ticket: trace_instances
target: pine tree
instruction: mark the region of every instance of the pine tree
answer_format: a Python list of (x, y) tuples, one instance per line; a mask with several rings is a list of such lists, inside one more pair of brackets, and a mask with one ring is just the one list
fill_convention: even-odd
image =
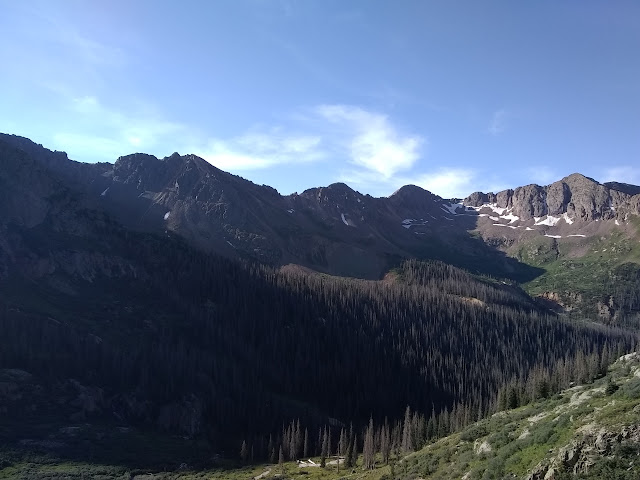
[(350, 438), (346, 440), (348, 441), (347, 442), (345, 454), (345, 468), (351, 468), (354, 466), (352, 460), (352, 442)]
[(326, 465), (326, 458), (328, 454), (329, 446), (329, 439), (328, 430), (326, 426), (325, 425), (322, 442), (321, 457), (321, 463), (320, 465), (323, 469)]
[(363, 451), (363, 469), (373, 469), (375, 464), (375, 453), (374, 432), (374, 428), (373, 419), (371, 418), (369, 422), (369, 425), (365, 433)]
[(382, 457), (382, 461), (386, 464), (390, 463), (389, 462), (391, 450), (391, 438), (389, 426), (387, 419), (381, 428), (380, 441), (380, 448)]
[(303, 452), (303, 433), (300, 426), (300, 420), (298, 419), (296, 424), (295, 433), (295, 459), (299, 459)]
[(278, 463), (281, 468), (282, 475), (283, 473), (284, 475), (284, 454), (283, 450), (282, 445), (280, 445), (278, 459)]
[(514, 409), (518, 407), (520, 403), (517, 387), (516, 386), (512, 384), (508, 389), (507, 394), (507, 408), (512, 409)]
[(403, 426), (402, 439), (402, 449), (405, 454), (413, 449), (412, 441), (413, 437), (412, 428), (412, 420), (411, 411), (409, 405), (406, 408)]
[(351, 463), (352, 467), (355, 467), (357, 463), (358, 450), (357, 445), (357, 440), (356, 435), (354, 435), (353, 440), (351, 451)]
[(248, 458), (248, 450), (247, 446), (246, 441), (243, 440), (241, 447), (240, 453), (240, 457), (243, 463), (246, 463)]
[(275, 463), (275, 454), (273, 440), (272, 435), (269, 435), (269, 439), (267, 447), (267, 454), (269, 455), (269, 459), (270, 463)]

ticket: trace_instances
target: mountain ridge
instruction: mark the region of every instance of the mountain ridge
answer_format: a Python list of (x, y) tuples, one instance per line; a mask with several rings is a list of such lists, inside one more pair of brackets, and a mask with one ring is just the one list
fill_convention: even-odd
[[(406, 259), (440, 260), (476, 273), (519, 283), (555, 310), (568, 312), (575, 308), (604, 316), (605, 322), (618, 318), (619, 311), (635, 311), (636, 300), (629, 301), (629, 292), (616, 301), (615, 271), (632, 271), (640, 261), (640, 254), (632, 247), (639, 233), (635, 222), (640, 212), (640, 194), (631, 195), (639, 187), (618, 183), (601, 184), (576, 172), (546, 186), (532, 184), (495, 193), (476, 192), (461, 200), (446, 200), (416, 185), (405, 185), (388, 197), (375, 197), (360, 193), (342, 182), (308, 189), (299, 194), (281, 195), (275, 189), (220, 170), (199, 157), (175, 153), (161, 159), (141, 152), (120, 157), (114, 164), (86, 164), (69, 160), (65, 152), (53, 152), (23, 137), (0, 134), (6, 157), (22, 155), (31, 167), (50, 172), (46, 182), (56, 181), (57, 188), (29, 180), (24, 166), (22, 180), (5, 175), (5, 205), (10, 205), (8, 215), (18, 215), (35, 225), (45, 217), (48, 194), (64, 188), (82, 208), (104, 211), (127, 228), (162, 235), (177, 234), (202, 251), (281, 267), (292, 264), (333, 275), (379, 280)], [(577, 275), (558, 290), (556, 278), (568, 276), (563, 264), (571, 264)], [(35, 196), (40, 200), (24, 203), (15, 199)], [(596, 273), (593, 283), (582, 281)]]
[[(69, 160), (64, 152), (53, 152), (22, 137), (1, 134), (1, 139), (26, 152), (81, 190), (91, 205), (104, 209), (130, 228), (159, 232), (167, 230), (180, 234), (200, 248), (232, 257), (241, 256), (276, 265), (293, 263), (334, 274), (379, 279), (398, 258), (431, 258), (435, 255), (456, 255), (438, 252), (455, 241), (471, 252), (477, 247), (470, 246), (467, 231), (477, 228), (495, 244), (496, 235), (485, 235), (501, 225), (502, 221), (492, 221), (496, 209), (500, 209), (510, 228), (554, 230), (557, 215), (564, 216), (566, 225), (577, 221), (580, 226), (599, 220), (629, 221), (629, 215), (640, 213), (640, 198), (628, 194), (638, 187), (600, 184), (579, 174), (570, 175), (545, 187), (533, 184), (493, 193), (474, 192), (459, 203), (444, 199), (415, 185), (405, 185), (388, 197), (374, 197), (355, 191), (343, 182), (308, 189), (299, 194), (281, 195), (274, 189), (225, 172), (194, 155), (173, 154), (162, 159), (147, 154), (137, 153), (118, 158), (114, 164), (86, 164)], [(503, 258), (496, 272), (505, 277), (514, 266)], [(581, 234), (576, 226), (567, 229), (574, 234)], [(506, 243), (518, 241), (512, 234)]]

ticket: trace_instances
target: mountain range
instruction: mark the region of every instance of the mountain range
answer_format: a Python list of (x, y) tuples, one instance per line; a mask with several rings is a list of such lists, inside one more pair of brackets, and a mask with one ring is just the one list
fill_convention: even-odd
[[(299, 459), (306, 448), (319, 454), (348, 441), (353, 451), (366, 453), (368, 419), (377, 424), (376, 442), (412, 450), (499, 411), (508, 393), (514, 406), (600, 376), (614, 358), (635, 348), (640, 308), (640, 187), (619, 183), (602, 184), (576, 173), (545, 187), (531, 185), (495, 193), (473, 193), (464, 199), (445, 199), (410, 184), (384, 199), (363, 195), (340, 183), (287, 196), (220, 170), (196, 156), (175, 154), (162, 159), (139, 153), (121, 157), (114, 164), (77, 162), (22, 137), (0, 134), (0, 329), (3, 333), (0, 366), (0, 441), (0, 469), (5, 451), (9, 467), (35, 458), (117, 465), (121, 472), (175, 469), (186, 459), (209, 467), (234, 458), (276, 461), (279, 447), (285, 460)], [(410, 441), (401, 434), (410, 422), (416, 430)]]
[[(635, 308), (635, 298), (630, 308), (612, 292), (607, 272), (616, 268), (631, 269), (633, 279), (637, 272), (637, 220), (640, 213), (640, 187), (618, 182), (601, 183), (577, 173), (546, 186), (529, 185), (494, 193), (474, 192), (464, 199), (444, 199), (415, 185), (404, 186), (389, 197), (375, 198), (338, 183), (284, 196), (267, 185), (260, 185), (220, 170), (196, 156), (173, 154), (162, 159), (139, 153), (118, 158), (114, 163), (88, 164), (69, 160), (64, 152), (53, 152), (22, 137), (1, 134), (4, 157), (17, 159), (16, 171), (4, 177), (4, 218), (32, 226), (39, 224), (52, 206), (47, 198), (56, 188), (54, 180), (69, 190), (85, 208), (104, 212), (128, 229), (145, 232), (179, 235), (198, 249), (230, 258), (250, 259), (276, 267), (292, 264), (334, 275), (378, 280), (405, 258), (436, 259), (478, 273), (506, 279), (529, 286), (532, 293), (561, 309), (599, 312), (606, 321)], [(565, 289), (558, 289), (554, 275), (549, 275), (560, 263), (571, 263), (570, 269), (577, 273), (585, 268), (602, 287), (598, 293), (570, 280)], [(35, 178), (34, 167), (45, 173), (43, 178)], [(20, 155), (28, 156), (30, 165), (21, 164)], [(603, 258), (591, 265), (595, 253)], [(628, 245), (603, 245), (612, 242)]]

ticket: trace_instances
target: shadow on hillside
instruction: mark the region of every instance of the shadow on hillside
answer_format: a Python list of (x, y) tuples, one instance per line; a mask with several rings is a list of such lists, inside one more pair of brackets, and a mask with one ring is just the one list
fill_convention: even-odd
[(436, 228), (429, 234), (422, 236), (424, 240), (423, 246), (416, 251), (418, 258), (439, 260), (457, 267), (465, 269), (476, 274), (508, 279), (520, 283), (530, 282), (544, 273), (544, 269), (523, 263), (515, 258), (507, 256), (505, 252), (499, 249), (506, 242), (515, 241), (506, 235), (501, 239), (496, 239), (487, 243), (477, 232), (479, 217), (474, 215), (457, 215), (454, 223), (444, 225)]
[(4, 448), (0, 448), (0, 457), (4, 458), (4, 463), (18, 465), (27, 460), (32, 464), (47, 466), (54, 464), (61, 475), (76, 473), (80, 468), (86, 478), (93, 478), (96, 474), (120, 476), (126, 471), (132, 473), (169, 472), (187, 468), (203, 469), (213, 467), (218, 460), (209, 443), (204, 440), (190, 439), (182, 436), (142, 431), (129, 427), (120, 427), (95, 423), (75, 423), (61, 424), (56, 422), (43, 425), (34, 425), (29, 428), (21, 427), (21, 433), (28, 434), (30, 438), (0, 438)]

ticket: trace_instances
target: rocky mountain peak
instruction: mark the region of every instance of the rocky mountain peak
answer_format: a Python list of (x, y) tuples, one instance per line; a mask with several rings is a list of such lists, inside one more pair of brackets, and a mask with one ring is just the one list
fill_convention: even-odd
[[(493, 204), (499, 208), (506, 208), (522, 219), (526, 220), (547, 215), (562, 215), (566, 213), (570, 218), (586, 221), (614, 218), (618, 207), (628, 202), (630, 195), (622, 191), (613, 189), (579, 173), (575, 173), (544, 187), (534, 184), (501, 191), (496, 194), (492, 193), (475, 192), (463, 200), (463, 204), (475, 207), (479, 207), (486, 204)], [(633, 192), (632, 185), (625, 189)]]
[(427, 205), (431, 206), (435, 202), (442, 199), (440, 197), (416, 185), (405, 185), (392, 194), (389, 199), (394, 205), (401, 205), (407, 208), (418, 208)]

